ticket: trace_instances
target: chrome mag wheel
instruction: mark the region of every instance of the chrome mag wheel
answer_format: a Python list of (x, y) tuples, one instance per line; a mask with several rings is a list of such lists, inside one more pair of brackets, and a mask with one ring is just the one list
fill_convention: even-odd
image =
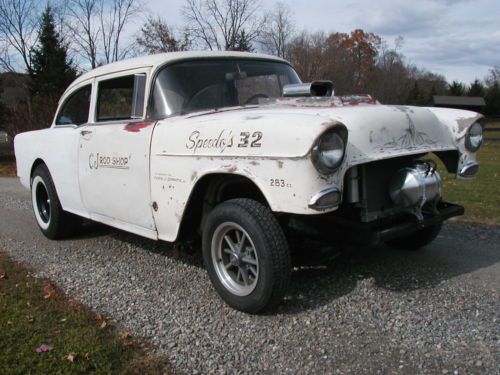
[(239, 225), (233, 222), (224, 222), (217, 227), (213, 234), (211, 246), (211, 253), (213, 265), (219, 280), (226, 289), (237, 296), (248, 296), (255, 288), (259, 278), (259, 261), (256, 249), (252, 240), (246, 231)]

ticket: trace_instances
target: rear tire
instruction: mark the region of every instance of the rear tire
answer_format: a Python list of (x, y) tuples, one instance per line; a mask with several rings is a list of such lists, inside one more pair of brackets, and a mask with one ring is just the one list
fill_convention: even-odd
[(47, 167), (43, 163), (34, 170), (31, 182), (31, 192), (33, 208), (37, 223), (40, 229), (45, 236), (50, 239), (59, 239), (67, 237), (75, 233), (81, 224), (81, 218), (63, 210), (61, 205), (52, 179)]
[(276, 306), (282, 299), (286, 292), (290, 282), (291, 266), (290, 254), (284, 233), (278, 222), (269, 209), (256, 201), (249, 199), (235, 199), (221, 203), (210, 212), (203, 230), (203, 253), (204, 263), (213, 286), (224, 301), (233, 308), (248, 313), (258, 313)]
[(433, 241), (439, 234), (442, 228), (442, 223), (438, 223), (421, 229), (407, 236), (402, 237), (391, 240), (386, 242), (387, 245), (394, 248), (405, 250), (415, 251), (421, 249)]

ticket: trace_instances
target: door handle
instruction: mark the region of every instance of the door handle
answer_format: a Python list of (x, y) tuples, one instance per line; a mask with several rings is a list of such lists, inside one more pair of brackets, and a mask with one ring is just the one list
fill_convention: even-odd
[(81, 130), (80, 134), (83, 136), (90, 134), (92, 134), (92, 131), (88, 130)]

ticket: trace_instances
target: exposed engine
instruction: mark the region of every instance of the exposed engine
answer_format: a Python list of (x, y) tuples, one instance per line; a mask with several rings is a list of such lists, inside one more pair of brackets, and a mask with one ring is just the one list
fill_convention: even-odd
[(398, 206), (402, 207), (415, 215), (419, 220), (423, 220), (422, 209), (425, 205), (429, 210), (434, 211), (437, 204), (441, 198), (441, 179), (436, 169), (436, 163), (429, 161), (422, 161), (418, 160), (411, 166), (400, 169), (394, 175), (390, 181), (389, 186), (389, 193), (393, 202)]
[(418, 159), (414, 157), (408, 157), (391, 159), (374, 162), (352, 168), (346, 176), (345, 202), (353, 204), (359, 211), (361, 221), (367, 222), (405, 212), (415, 215), (419, 220), (423, 220), (423, 211), (432, 213), (436, 212), (436, 206), (441, 199), (441, 179), (436, 169), (436, 164), (432, 161)]

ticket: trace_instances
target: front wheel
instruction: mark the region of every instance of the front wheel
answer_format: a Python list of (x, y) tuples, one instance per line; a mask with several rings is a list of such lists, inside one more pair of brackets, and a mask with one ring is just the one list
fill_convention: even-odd
[(421, 229), (407, 236), (397, 238), (393, 240), (387, 241), (387, 245), (393, 248), (415, 251), (420, 249), (432, 242), (439, 234), (442, 228), (442, 223), (438, 223)]
[(290, 256), (285, 236), (279, 224), (269, 209), (254, 200), (246, 199), (234, 199), (220, 204), (211, 211), (207, 219), (203, 232), (203, 256), (205, 266), (214, 287), (223, 300), (235, 309), (250, 313), (257, 313), (274, 306), (280, 302), (288, 287), (290, 279), (291, 265)]

